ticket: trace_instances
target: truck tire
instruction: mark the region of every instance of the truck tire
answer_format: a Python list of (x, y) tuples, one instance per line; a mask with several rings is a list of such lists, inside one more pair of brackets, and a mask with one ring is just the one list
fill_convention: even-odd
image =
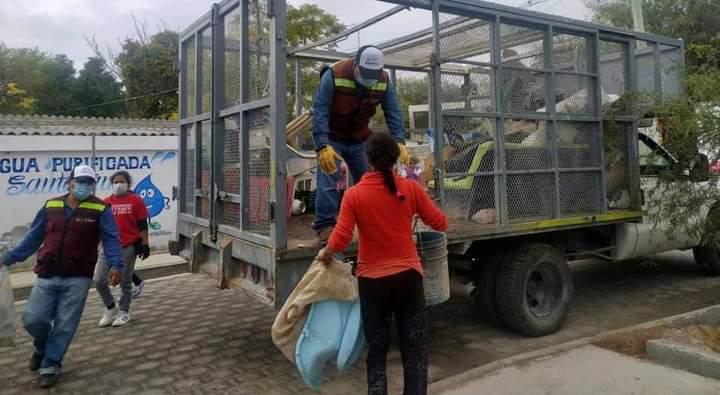
[(528, 336), (537, 337), (552, 334), (561, 328), (566, 320), (573, 291), (572, 277), (566, 259), (559, 250), (549, 245), (537, 243), (527, 243), (509, 253), (509, 257), (499, 269), (496, 285), (497, 306), (503, 321), (511, 328)]
[(711, 208), (706, 221), (704, 234), (709, 242), (705, 244), (693, 248), (693, 254), (695, 261), (704, 273), (711, 276), (716, 276), (720, 275), (720, 205), (716, 204)]
[(475, 282), (476, 287), (473, 295), (475, 310), (480, 319), (489, 324), (495, 326), (500, 327), (504, 326), (497, 307), (496, 288), (497, 274), (503, 259), (507, 255), (502, 253), (496, 253), (491, 255), (490, 260), (480, 264), (476, 277)]
[(693, 254), (695, 261), (704, 273), (710, 276), (716, 276), (720, 275), (720, 248), (716, 245), (702, 246), (693, 247)]

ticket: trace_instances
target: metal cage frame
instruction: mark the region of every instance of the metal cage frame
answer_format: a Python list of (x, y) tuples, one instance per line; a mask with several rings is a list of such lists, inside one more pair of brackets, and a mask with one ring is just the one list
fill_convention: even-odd
[[(600, 46), (603, 41), (618, 44), (623, 48), (624, 90), (638, 90), (636, 43), (645, 42), (654, 63), (653, 92), (658, 103), (663, 97), (662, 48), (672, 48), (684, 56), (683, 42), (661, 36), (619, 29), (476, 0), (380, 0), (397, 6), (333, 37), (299, 48), (287, 49), (286, 0), (224, 0), (182, 32), (179, 41), (180, 165), (178, 180), (182, 202), (178, 215), (178, 234), (213, 247), (230, 239), (232, 257), (260, 268), (278, 281), (275, 263), (287, 255), (286, 124), (286, 64), (295, 62), (296, 75), (300, 74), (299, 60), (333, 62), (353, 55), (322, 47), (334, 43), (411, 7), (431, 11), (433, 27), (378, 44), (383, 49), (406, 49), (431, 44), (431, 52), (426, 60), (404, 61), (400, 57), (385, 64), (395, 82), (397, 69), (427, 73), (430, 83), (429, 119), (437, 136), (442, 136), (444, 116), (484, 118), (495, 122), (494, 149), (494, 168), (488, 172), (448, 173), (441, 165), (434, 175), (438, 199), (441, 205), (446, 203), (445, 177), (492, 177), (499, 220), (487, 234), (506, 235), (510, 232), (529, 230), (515, 226), (508, 212), (508, 180), (518, 174), (545, 174), (552, 179), (555, 198), (548, 226), (585, 225), (602, 222), (638, 220), (642, 213), (617, 217), (608, 216), (604, 201), (580, 223), (564, 222), (559, 194), (563, 175), (579, 172), (594, 173), (601, 193), (605, 197), (605, 172), (601, 156), (598, 166), (565, 168), (559, 164), (557, 149), (553, 144), (558, 123), (575, 122), (596, 126), (598, 142), (603, 140), (602, 123), (605, 118), (601, 108)], [(568, 76), (592, 81), (586, 95), (593, 103), (591, 112), (584, 114), (559, 114), (551, 104), (544, 113), (513, 113), (506, 110), (499, 87), (504, 73), (513, 71), (513, 66), (502, 61), (503, 34), (500, 29), (506, 25), (532, 28), (540, 35), (543, 47), (543, 66), (529, 69), (544, 77), (544, 98), (546, 103), (554, 102), (553, 89), (559, 77)], [(552, 151), (551, 166), (542, 169), (513, 170), (506, 167), (504, 122), (514, 119), (525, 119), (545, 122)], [(442, 65), (459, 62), (488, 69), (493, 86), (495, 111), (475, 111), (471, 108), (443, 108), (441, 83), (444, 75), (467, 76)], [(444, 32), (465, 22), (440, 20), (446, 13), (488, 25), (490, 40), (482, 50), (489, 56), (490, 62), (479, 62), (466, 59), (478, 48), (460, 49), (457, 55), (445, 56), (441, 47)], [(264, 167), (261, 188), (267, 188), (257, 199), (268, 202), (264, 208), (252, 207), (263, 212), (262, 223), (251, 223), (250, 189), (259, 188), (248, 170), (253, 148), (249, 122), (258, 111), (269, 114), (261, 131), (266, 141), (260, 167)], [(587, 42), (588, 70), (561, 71), (553, 66), (553, 39), (556, 33), (581, 37)], [(239, 184), (229, 191), (223, 176), (228, 133), (238, 133), (239, 140), (233, 152), (239, 165)], [(637, 157), (638, 116), (637, 112), (614, 118), (628, 125), (625, 154), (631, 165)], [(251, 67), (259, 67), (261, 57), (267, 69), (267, 92), (259, 97), (250, 95)], [(240, 59), (232, 73), (239, 78), (237, 99), (227, 106), (226, 96), (228, 71), (228, 53)], [(632, 207), (640, 206), (639, 165), (627, 166)], [(225, 32), (228, 16), (239, 18), (239, 30), (231, 41)], [(225, 211), (233, 206), (240, 216), (234, 226), (223, 222)], [(455, 242), (477, 239), (481, 230), (455, 234)], [(434, 140), (435, 163), (442, 163), (443, 139)], [(296, 113), (301, 111), (302, 85), (295, 79)], [(260, 34), (266, 35), (266, 45), (259, 46)], [(226, 127), (226, 121), (238, 126), (232, 130)], [(249, 26), (251, 20), (258, 24), (257, 28)], [(260, 17), (266, 27), (260, 28)]]

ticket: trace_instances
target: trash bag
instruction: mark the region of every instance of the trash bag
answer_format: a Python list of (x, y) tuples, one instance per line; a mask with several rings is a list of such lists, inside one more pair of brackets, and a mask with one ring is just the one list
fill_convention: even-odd
[(14, 299), (12, 287), (10, 280), (10, 274), (7, 266), (0, 264), (0, 347), (10, 347), (14, 346), (15, 332), (15, 314)]

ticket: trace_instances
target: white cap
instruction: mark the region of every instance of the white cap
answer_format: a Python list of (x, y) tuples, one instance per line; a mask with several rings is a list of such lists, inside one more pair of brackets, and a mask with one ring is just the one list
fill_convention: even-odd
[(358, 52), (355, 61), (360, 69), (360, 73), (363, 78), (370, 79), (379, 80), (384, 66), (384, 54), (379, 48), (372, 46), (364, 46)]
[(73, 169), (70, 179), (72, 180), (85, 178), (83, 179), (89, 179), (93, 182), (97, 182), (97, 176), (94, 170), (90, 166), (84, 165), (79, 165)]

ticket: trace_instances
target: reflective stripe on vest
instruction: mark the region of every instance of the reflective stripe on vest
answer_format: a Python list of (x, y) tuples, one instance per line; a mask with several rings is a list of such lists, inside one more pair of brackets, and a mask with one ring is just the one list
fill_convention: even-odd
[[(354, 89), (356, 88), (355, 81), (348, 79), (340, 78), (336, 78), (334, 81), (336, 87), (342, 87), (347, 88)], [(387, 89), (387, 83), (383, 82), (379, 82), (368, 88), (372, 91), (376, 91), (385, 92)]]
[(105, 210), (106, 206), (102, 204), (87, 202), (82, 202), (77, 208), (81, 208), (93, 210), (97, 211), (102, 212)]
[(64, 203), (63, 201), (59, 201), (55, 200), (57, 201), (49, 201), (47, 202), (45, 207), (48, 208), (64, 208)]

